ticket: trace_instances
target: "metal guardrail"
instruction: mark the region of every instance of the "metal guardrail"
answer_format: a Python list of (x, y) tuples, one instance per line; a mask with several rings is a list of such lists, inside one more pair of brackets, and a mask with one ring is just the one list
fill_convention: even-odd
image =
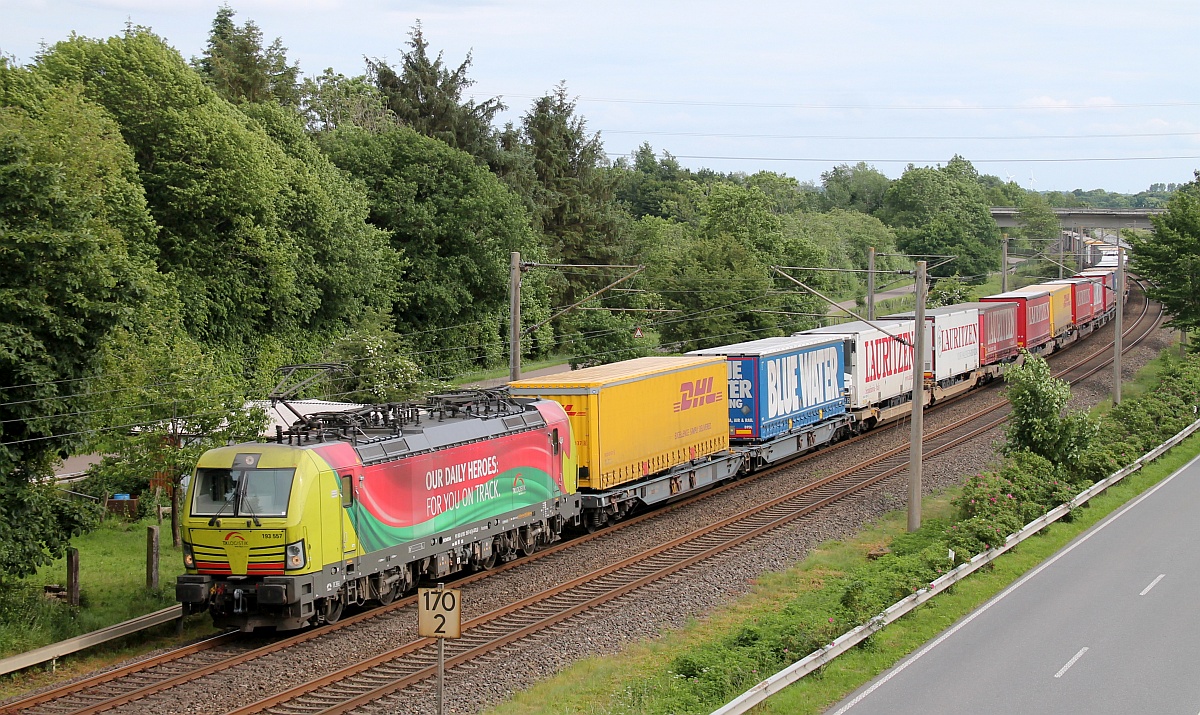
[(0, 676), (46, 662), (128, 635), (181, 618), (183, 614), (182, 605), (176, 605), (98, 630), (1, 660), (0, 661)]
[(1123, 479), (1134, 473), (1200, 429), (1199, 419), (1165, 442), (1125, 467), (1089, 488), (1072, 499), (1031, 522), (1019, 531), (1007, 537), (1004, 544), (978, 555), (932, 582), (928, 588), (924, 588), (894, 604), (867, 622), (847, 632), (826, 646), (762, 681), (715, 712), (711, 715), (737, 715), (748, 712), (751, 708), (793, 683), (830, 662), (888, 625), (982, 567)]

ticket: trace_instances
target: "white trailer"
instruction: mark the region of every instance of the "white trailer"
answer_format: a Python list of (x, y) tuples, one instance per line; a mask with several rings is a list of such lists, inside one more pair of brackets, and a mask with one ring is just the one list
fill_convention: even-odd
[(847, 384), (850, 392), (850, 407), (861, 424), (867, 428), (900, 415), (909, 409), (913, 388), (913, 357), (914, 319), (902, 320), (876, 321), (882, 330), (860, 321), (804, 331), (795, 335), (839, 335), (846, 341)]

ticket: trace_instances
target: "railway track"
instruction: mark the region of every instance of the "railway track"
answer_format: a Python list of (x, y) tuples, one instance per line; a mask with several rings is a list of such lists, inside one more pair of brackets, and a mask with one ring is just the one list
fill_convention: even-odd
[[(854, 467), (809, 484), (753, 510), (696, 531), (621, 562), (606, 567), (464, 623), (462, 640), (446, 642), (448, 670), (465, 663), (506, 658), (522, 639), (549, 632), (566, 621), (670, 577), (681, 576), (700, 562), (719, 557), (780, 527), (903, 471), (907, 466), (907, 446), (887, 451)], [(401, 617), (416, 621), (411, 612), (415, 598), (409, 597), (389, 606), (353, 616), (338, 623), (255, 648), (243, 647), (232, 655), (227, 649), (242, 641), (231, 633), (6, 705), (2, 712), (86, 714), (106, 711), (292, 647), (349, 628), (371, 628), (371, 619)], [(342, 713), (408, 688), (422, 688), (436, 668), (436, 645), (423, 638), (272, 695), (232, 712), (313, 713)], [(925, 435), (926, 457), (934, 457), (994, 428), (1007, 418), (1007, 401), (998, 400), (964, 421)], [(730, 484), (584, 537), (554, 546), (537, 555), (501, 566), (493, 571), (516, 569), (535, 559), (608, 534), (737, 486)], [(1111, 342), (1055, 374), (1079, 381), (1111, 364)], [(1149, 302), (1142, 298), (1140, 314), (1125, 333), (1127, 350), (1153, 332), (1161, 321), (1161, 309), (1152, 317)], [(794, 461), (757, 473), (762, 476), (797, 465)], [(487, 576), (485, 572), (458, 581), (462, 586)], [(800, 461), (824, 452), (804, 456)]]

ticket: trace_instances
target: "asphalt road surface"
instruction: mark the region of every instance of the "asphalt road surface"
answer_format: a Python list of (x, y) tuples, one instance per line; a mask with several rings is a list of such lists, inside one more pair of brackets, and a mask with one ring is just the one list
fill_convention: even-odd
[(1152, 489), (1088, 531), (1033, 571), (827, 713), (840, 715), (969, 713), (973, 715), (1004, 713), (1141, 713), (1198, 715), (1200, 708), (1200, 456)]

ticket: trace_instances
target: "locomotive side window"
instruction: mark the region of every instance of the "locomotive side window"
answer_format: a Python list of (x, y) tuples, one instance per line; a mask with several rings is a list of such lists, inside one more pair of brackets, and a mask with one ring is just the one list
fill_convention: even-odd
[(559, 432), (557, 428), (556, 428), (551, 431), (550, 438), (551, 450), (553, 455), (558, 455), (560, 452), (560, 443)]
[(353, 479), (351, 474), (340, 474), (341, 485), (342, 507), (349, 508), (353, 503)]

